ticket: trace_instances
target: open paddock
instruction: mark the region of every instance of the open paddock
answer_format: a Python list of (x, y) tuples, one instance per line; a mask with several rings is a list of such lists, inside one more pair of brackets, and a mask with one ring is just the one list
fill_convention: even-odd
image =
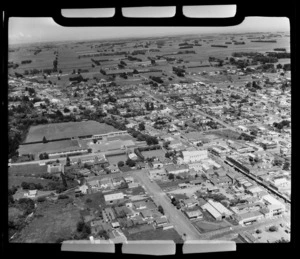
[(46, 173), (47, 171), (47, 165), (41, 166), (37, 164), (23, 164), (25, 165), (11, 166), (8, 170), (9, 177), (10, 176), (19, 176), (32, 175)]

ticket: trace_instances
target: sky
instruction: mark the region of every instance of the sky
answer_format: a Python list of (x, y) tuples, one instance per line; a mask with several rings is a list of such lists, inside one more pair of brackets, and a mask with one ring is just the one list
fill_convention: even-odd
[[(227, 27), (64, 27), (56, 24), (52, 18), (21, 18), (13, 17), (9, 19), (9, 44), (15, 44), (41, 42), (54, 41), (72, 41), (105, 39), (116, 38), (139, 37), (164, 36), (169, 36), (183, 34), (227, 33), (260, 32), (272, 32), (289, 31), (290, 27), (288, 18), (282, 17), (246, 17), (244, 21), (239, 25)], [(72, 13), (79, 17), (83, 17), (88, 14), (93, 17), (114, 15), (114, 9), (108, 8), (100, 13), (93, 12), (89, 10), (77, 12), (61, 12), (65, 16), (72, 16)], [(200, 11), (195, 7), (183, 11), (191, 16), (200, 15), (210, 17), (212, 13), (208, 9)], [(141, 9), (137, 12), (129, 10), (123, 12), (123, 16), (139, 15), (143, 14), (145, 15), (150, 13), (151, 9)], [(155, 15), (171, 16), (175, 9), (169, 8), (158, 12), (153, 9)], [(215, 17), (221, 17), (224, 13), (224, 8), (219, 10), (215, 9), (214, 14)], [(234, 16), (235, 12), (229, 9), (229, 16)]]

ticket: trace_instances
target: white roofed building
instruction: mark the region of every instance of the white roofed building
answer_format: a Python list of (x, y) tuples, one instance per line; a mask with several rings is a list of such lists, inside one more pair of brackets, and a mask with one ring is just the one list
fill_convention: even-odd
[(198, 150), (194, 151), (183, 151), (182, 153), (184, 162), (187, 163), (193, 162), (197, 162), (208, 158), (208, 154), (207, 150)]

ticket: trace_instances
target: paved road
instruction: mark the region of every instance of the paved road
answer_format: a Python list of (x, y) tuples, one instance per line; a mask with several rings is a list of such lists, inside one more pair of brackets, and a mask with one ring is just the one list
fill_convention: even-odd
[(135, 175), (139, 179), (148, 193), (152, 198), (157, 205), (161, 205), (163, 207), (165, 215), (167, 216), (169, 220), (173, 225), (176, 230), (182, 237), (186, 234), (186, 240), (198, 240), (203, 239), (201, 235), (181, 211), (177, 210), (171, 203), (167, 196), (155, 182), (151, 182), (147, 175), (146, 170), (138, 171), (131, 174)]

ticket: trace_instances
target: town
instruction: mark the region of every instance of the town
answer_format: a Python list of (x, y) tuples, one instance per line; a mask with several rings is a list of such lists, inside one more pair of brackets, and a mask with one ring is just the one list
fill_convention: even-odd
[(290, 242), (291, 173), (291, 78), (289, 32), (272, 33), (212, 34), (175, 36), (141, 39), (46, 43), (26, 46), (9, 46), (9, 71), (8, 93), (9, 159), (8, 163), (9, 195), (9, 242), (30, 242), (59, 243), (65, 240), (110, 240), (115, 243), (122, 243), (128, 240), (174, 240), (177, 244), (189, 240), (233, 240), (238, 243), (277, 243)]

